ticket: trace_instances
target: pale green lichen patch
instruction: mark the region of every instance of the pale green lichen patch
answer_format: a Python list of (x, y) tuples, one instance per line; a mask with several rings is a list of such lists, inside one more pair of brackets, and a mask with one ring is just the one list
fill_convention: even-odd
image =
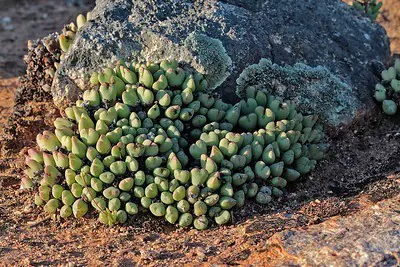
[(306, 113), (316, 113), (326, 122), (330, 124), (335, 125), (351, 120), (354, 116), (359, 103), (350, 86), (343, 82), (326, 68), (321, 66), (313, 67), (300, 63), (295, 64), (292, 66), (280, 66), (267, 59), (261, 59), (259, 63), (248, 66), (241, 74), (237, 80), (237, 85), (236, 92), (239, 97), (243, 97), (248, 87), (252, 86), (267, 93), (271, 93), (284, 98), (292, 100), (298, 105), (299, 110)]
[(212, 38), (206, 35), (193, 32), (183, 41), (183, 44), (178, 44), (173, 42), (167, 38), (153, 32), (147, 31), (149, 32), (142, 32), (141, 37), (143, 45), (143, 50), (141, 56), (143, 60), (159, 61), (163, 59), (177, 59), (181, 62), (185, 63), (196, 71), (204, 75), (209, 85), (209, 89), (214, 89), (224, 82), (226, 78), (230, 75), (230, 70), (232, 66), (232, 60), (228, 55), (220, 40)]
[(188, 37), (184, 42), (185, 46), (190, 50), (195, 57), (195, 62), (194, 66), (200, 68), (200, 67), (205, 68), (199, 72), (205, 75), (212, 89), (213, 89), (222, 84), (229, 75), (232, 65), (232, 61), (225, 49), (220, 40), (209, 37), (207, 35), (195, 33), (191, 33)]

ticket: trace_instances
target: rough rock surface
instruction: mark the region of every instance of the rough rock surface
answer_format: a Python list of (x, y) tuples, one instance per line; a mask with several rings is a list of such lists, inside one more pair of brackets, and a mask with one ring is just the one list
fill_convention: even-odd
[[(382, 63), (386, 63), (389, 56), (389, 41), (382, 27), (374, 23), (355, 10), (338, 0), (333, 0), (242, 1), (228, 0), (222, 1), (210, 0), (206, 1), (150, 0), (137, 1), (121, 0), (98, 0), (91, 20), (81, 29), (67, 55), (66, 59), (57, 73), (52, 88), (54, 98), (57, 102), (76, 99), (80, 89), (85, 89), (88, 77), (82, 73), (98, 70), (118, 58), (139, 57), (155, 61), (164, 58), (177, 57), (191, 67), (205, 74), (211, 85), (218, 88), (224, 98), (234, 102), (235, 96), (236, 81), (243, 69), (252, 64), (258, 63), (261, 58), (266, 58), (277, 64), (287, 64), (304, 63), (312, 67), (322, 65), (350, 86), (357, 101), (350, 107), (336, 112), (355, 114), (373, 106), (371, 91), (379, 73)], [(334, 120), (331, 123), (336, 125), (342, 121)]]
[[(246, 263), (254, 262), (259, 259), (261, 260), (257, 263), (261, 265), (290, 266), (338, 266), (398, 266), (400, 254), (400, 233), (399, 229), (400, 219), (399, 208), (400, 194), (391, 199), (382, 201), (368, 207), (367, 199), (363, 200), (366, 202), (364, 209), (357, 213), (350, 216), (335, 216), (322, 223), (303, 228), (289, 229), (275, 234), (265, 242), (266, 251), (262, 252), (264, 257), (253, 255), (253, 259), (248, 259)], [(264, 226), (258, 225), (261, 230)]]

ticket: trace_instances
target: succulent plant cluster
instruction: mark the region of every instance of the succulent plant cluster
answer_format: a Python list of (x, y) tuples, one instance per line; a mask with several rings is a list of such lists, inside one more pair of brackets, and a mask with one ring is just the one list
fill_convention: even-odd
[(377, 0), (354, 0), (353, 4), (352, 6), (356, 9), (366, 13), (368, 17), (375, 21), (379, 14), (379, 12), (383, 4), (383, 2), (377, 2)]
[(295, 181), (315, 168), (317, 161), (323, 157), (323, 150), (320, 144), (323, 134), (321, 126), (316, 124), (317, 116), (298, 113), (293, 103), (286, 102), (250, 87), (241, 101), (234, 105), (223, 102), (218, 96), (207, 91), (207, 80), (200, 74), (183, 70), (176, 61), (163, 60), (158, 64), (149, 62), (141, 63), (119, 61), (116, 66), (91, 75), (91, 87), (83, 92), (83, 97), (73, 106), (66, 108), (64, 117), (54, 120), (55, 132), (45, 131), (37, 136), (37, 143), (40, 149), (30, 149), (26, 161), (28, 168), (22, 182), (22, 188), (37, 188), (35, 203), (51, 214), (59, 214), (63, 219), (73, 215), (77, 218), (84, 216), (91, 207), (99, 211), (99, 220), (108, 225), (125, 222), (128, 216), (147, 209), (155, 216), (164, 218), (170, 223), (185, 227), (193, 225), (196, 229), (205, 229), (213, 224), (226, 224), (231, 220), (231, 208), (242, 207), (247, 199), (252, 199), (263, 205), (282, 195), (287, 183)]
[(62, 30), (62, 32), (59, 36), (59, 41), (60, 47), (63, 53), (61, 56), (61, 60), (63, 59), (64, 55), (68, 50), (70, 46), (73, 42), (75, 38), (77, 32), (90, 18), (91, 13), (89, 11), (85, 17), (83, 14), (79, 14), (76, 19), (76, 24), (72, 22), (69, 24), (64, 26)]
[(395, 59), (395, 65), (386, 70), (382, 71), (381, 75), (382, 79), (380, 83), (376, 84), (375, 88), (375, 92), (374, 96), (377, 101), (382, 103), (382, 108), (385, 114), (392, 115), (396, 114), (398, 105), (400, 104), (400, 59)]

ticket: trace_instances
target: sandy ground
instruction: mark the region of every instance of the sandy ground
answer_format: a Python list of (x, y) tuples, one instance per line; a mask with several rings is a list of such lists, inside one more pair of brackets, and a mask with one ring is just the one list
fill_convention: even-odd
[(400, 54), (400, 32), (399, 28), (400, 22), (400, 1), (396, 0), (385, 0), (384, 3), (380, 17), (378, 18), (378, 22), (386, 29), (387, 33), (390, 38), (391, 42), (391, 50), (393, 54)]
[[(306, 250), (318, 249), (318, 244), (314, 242), (312, 248), (304, 246), (304, 255), (283, 249), (282, 235), (289, 235), (288, 231), (317, 231), (326, 233), (325, 240), (343, 224), (348, 230), (357, 221), (367, 221), (378, 207), (389, 207), (393, 210), (399, 202), (400, 182), (397, 174), (400, 170), (400, 145), (399, 140), (400, 120), (382, 116), (378, 108), (370, 118), (361, 120), (348, 129), (344, 129), (331, 138), (333, 144), (327, 156), (314, 173), (299, 183), (290, 187), (285, 196), (266, 208), (249, 202), (245, 208), (234, 211), (235, 216), (233, 225), (202, 231), (177, 229), (146, 214), (131, 219), (126, 225), (110, 228), (100, 225), (93, 214), (82, 220), (52, 221), (31, 205), (32, 194), (18, 189), (23, 167), (23, 155), (28, 146), (33, 146), (36, 134), (44, 127), (48, 127), (58, 113), (55, 107), (47, 103), (30, 103), (30, 111), (15, 131), (19, 134), (18, 142), (6, 145), (12, 150), (0, 152), (0, 266), (64, 264), (68, 262), (74, 265), (110, 265), (127, 266), (148, 264), (153, 265), (172, 265), (216, 263), (221, 264), (258, 264), (263, 265), (304, 264)], [(23, 74), (25, 67), (22, 59), (28, 39), (38, 38), (60, 29), (64, 23), (70, 22), (82, 10), (88, 9), (88, 5), (81, 7), (69, 6), (63, 1), (36, 0), (32, 1), (3, 1), (5, 7), (0, 10), (0, 131), (5, 129), (13, 108), (13, 94), (18, 82), (17, 76)], [(400, 25), (400, 0), (386, 0), (380, 20), (391, 38), (392, 53), (400, 53), (400, 33), (396, 27)], [(348, 254), (355, 253), (350, 248), (348, 252), (343, 251), (335, 259), (345, 261)], [(11, 23), (1, 24), (3, 17), (11, 17)], [(388, 213), (392, 218), (397, 213)]]

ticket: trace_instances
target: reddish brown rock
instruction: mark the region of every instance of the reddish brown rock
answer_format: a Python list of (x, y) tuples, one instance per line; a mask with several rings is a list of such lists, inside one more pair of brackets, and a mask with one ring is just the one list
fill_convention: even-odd
[(325, 266), (398, 266), (400, 262), (400, 195), (391, 199), (382, 201), (374, 205), (370, 205), (359, 212), (348, 216), (336, 216), (322, 223), (313, 225), (306, 228), (298, 228), (286, 230), (275, 234), (269, 239), (265, 243), (266, 250), (252, 255), (244, 263), (257, 263), (261, 265), (267, 264), (278, 265)]

